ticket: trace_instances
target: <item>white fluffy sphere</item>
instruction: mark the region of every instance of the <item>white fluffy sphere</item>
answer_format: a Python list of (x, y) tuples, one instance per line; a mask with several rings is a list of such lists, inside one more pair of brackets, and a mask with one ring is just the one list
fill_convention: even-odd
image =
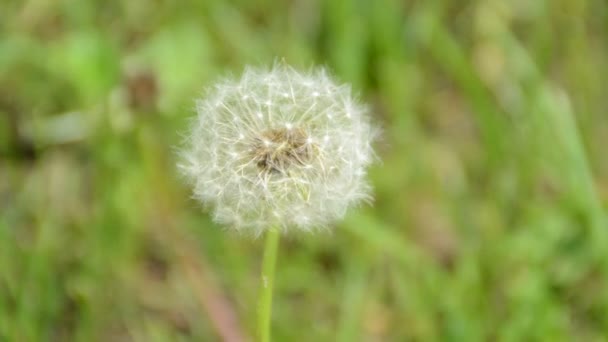
[(269, 228), (312, 230), (323, 227), (343, 217), (348, 207), (370, 197), (370, 188), (366, 180), (366, 169), (373, 158), (372, 142), (376, 132), (370, 121), (366, 108), (357, 103), (353, 97), (349, 86), (336, 84), (322, 68), (305, 74), (283, 64), (277, 64), (271, 70), (247, 69), (240, 80), (224, 80), (208, 91), (205, 97), (197, 101), (197, 116), (193, 122), (182, 157), (181, 169), (194, 186), (194, 197), (213, 210), (214, 220), (244, 232), (258, 235)]

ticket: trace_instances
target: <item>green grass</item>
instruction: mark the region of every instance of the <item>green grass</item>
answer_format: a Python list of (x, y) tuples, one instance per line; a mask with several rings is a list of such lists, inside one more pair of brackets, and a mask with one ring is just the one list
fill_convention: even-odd
[(376, 198), (373, 204), (356, 209), (329, 234), (290, 236), (281, 241), (274, 295), (273, 336), (276, 341), (602, 341), (608, 334), (608, 102), (605, 95), (608, 76), (608, 5), (601, 0), (487, 1), (345, 1), (169, 1), (8, 1), (0, 4), (0, 341), (208, 341), (255, 336), (257, 298), (263, 241), (238, 236), (215, 225), (195, 201), (176, 171), (176, 151), (193, 111), (193, 99), (222, 75), (240, 73), (246, 64), (269, 65), (278, 57), (300, 68), (327, 64), (340, 80), (351, 83), (384, 131), (376, 150), (383, 161), (370, 171)]

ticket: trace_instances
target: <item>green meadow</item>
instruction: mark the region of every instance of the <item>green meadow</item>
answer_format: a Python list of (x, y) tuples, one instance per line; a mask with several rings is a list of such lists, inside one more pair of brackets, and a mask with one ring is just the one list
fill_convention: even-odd
[(177, 169), (178, 152), (194, 113), (194, 101), (219, 78), (240, 75), (247, 65), (268, 66), (281, 60), (301, 70), (325, 65), (339, 81), (350, 84), (383, 132), (375, 146), (379, 161), (369, 170), (375, 201), (350, 210), (345, 219), (324, 233), (287, 235), (281, 239), (275, 284), (272, 332), (275, 341), (606, 341), (608, 328), (608, 3), (600, 0), (428, 0), (287, 0), (183, 0), (76, 1), (0, 0), (0, 341), (253, 341), (263, 240), (240, 235), (213, 222), (208, 211), (191, 197), (191, 190)]

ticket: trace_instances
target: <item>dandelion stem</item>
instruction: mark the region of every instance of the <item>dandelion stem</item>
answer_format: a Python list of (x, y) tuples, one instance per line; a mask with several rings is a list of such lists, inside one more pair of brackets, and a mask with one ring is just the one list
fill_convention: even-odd
[(278, 229), (269, 229), (266, 233), (266, 239), (262, 267), (261, 284), (258, 308), (258, 324), (259, 342), (269, 342), (271, 334), (271, 326), (272, 304), (273, 287), (280, 234)]

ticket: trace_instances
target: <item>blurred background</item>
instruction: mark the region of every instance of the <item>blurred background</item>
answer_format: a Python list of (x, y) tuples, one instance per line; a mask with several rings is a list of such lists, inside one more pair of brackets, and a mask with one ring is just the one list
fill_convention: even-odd
[(285, 236), (281, 245), (275, 296), (273, 328), (276, 341), (602, 341), (608, 336), (608, 95), (608, 4), (601, 0), (419, 1), (413, 0), (141, 1), (2, 0), (0, 6), (0, 341), (243, 341), (254, 336), (262, 241), (239, 236), (213, 224), (176, 171), (176, 152), (193, 112), (194, 99), (219, 76), (240, 74), (246, 65), (271, 65), (278, 57), (301, 69), (326, 64), (340, 81), (351, 83), (385, 131), (377, 149), (382, 161), (370, 171), (376, 202), (353, 211), (328, 234)]

